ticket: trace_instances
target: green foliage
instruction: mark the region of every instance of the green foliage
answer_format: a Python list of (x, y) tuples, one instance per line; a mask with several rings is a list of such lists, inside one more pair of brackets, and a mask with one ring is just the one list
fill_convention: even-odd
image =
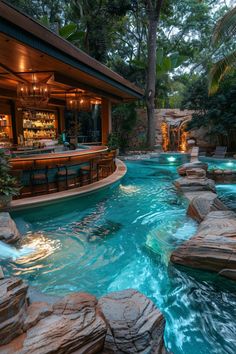
[(129, 147), (129, 140), (136, 122), (137, 118), (136, 107), (135, 103), (129, 103), (125, 104), (122, 104), (117, 106), (113, 108), (112, 114), (113, 120), (113, 130), (117, 136), (121, 150), (124, 150)]
[[(230, 53), (224, 52), (223, 58), (220, 59), (212, 66), (209, 77), (209, 93), (212, 94), (216, 92), (219, 87), (219, 83), (224, 77), (228, 73), (234, 69), (236, 64), (236, 51), (234, 45), (234, 51), (230, 45)], [(236, 7), (234, 7), (223, 16), (218, 22), (216, 26), (214, 31), (212, 40), (214, 45), (225, 43), (229, 42), (232, 38), (236, 36)]]
[(182, 108), (188, 109), (192, 109), (196, 111), (191, 122), (188, 125), (188, 129), (204, 127), (208, 127), (208, 133), (216, 145), (227, 145), (230, 149), (235, 151), (236, 147), (236, 105), (235, 101), (236, 89), (236, 75), (228, 75), (226, 80), (221, 83), (219, 90), (217, 93), (209, 97), (208, 94), (208, 85), (207, 76), (201, 77), (186, 88), (185, 98), (182, 103)]
[(111, 133), (110, 135), (109, 133), (108, 140), (108, 145), (107, 143), (109, 150), (115, 150), (119, 148), (120, 147), (119, 142), (119, 137), (117, 133)]
[(17, 183), (16, 179), (11, 176), (9, 172), (10, 172), (9, 157), (3, 150), (0, 150), (0, 195), (13, 196), (18, 195), (19, 193), (19, 188), (17, 187)]

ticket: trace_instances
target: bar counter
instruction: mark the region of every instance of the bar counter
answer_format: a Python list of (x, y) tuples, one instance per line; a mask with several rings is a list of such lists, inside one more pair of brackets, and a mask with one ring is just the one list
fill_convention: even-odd
[[(50, 160), (55, 161), (58, 159), (66, 159), (70, 160), (71, 158), (80, 157), (84, 157), (88, 155), (90, 159), (93, 156), (99, 155), (105, 152), (109, 149), (105, 146), (89, 146), (88, 149), (84, 149), (70, 150), (60, 152), (40, 153), (35, 154), (35, 150), (29, 150), (25, 151), (26, 155), (27, 156), (15, 157), (11, 158), (10, 163), (11, 161), (12, 168), (15, 169), (15, 166), (19, 166), (20, 161), (22, 163), (32, 161), (32, 162), (42, 160)], [(23, 153), (23, 151), (19, 151), (18, 154)], [(41, 151), (43, 150), (41, 149), (37, 149)], [(48, 147), (47, 149), (44, 150), (48, 150)]]
[(107, 151), (109, 150), (106, 146), (89, 146), (88, 149), (82, 149), (48, 153), (32, 154), (27, 156), (10, 158), (10, 161), (12, 169), (12, 174), (17, 177), (21, 186), (20, 198), (41, 194), (46, 194), (80, 186), (91, 183), (102, 178), (106, 177), (114, 171), (115, 165), (115, 154)]

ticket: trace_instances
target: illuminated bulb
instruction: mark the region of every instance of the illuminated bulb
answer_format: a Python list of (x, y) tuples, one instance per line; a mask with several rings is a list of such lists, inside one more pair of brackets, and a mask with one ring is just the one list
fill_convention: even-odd
[(172, 162), (176, 161), (176, 158), (172, 156), (168, 157), (167, 156), (167, 160), (170, 162)]
[(36, 86), (35, 87), (34, 85), (33, 90), (36, 90)]

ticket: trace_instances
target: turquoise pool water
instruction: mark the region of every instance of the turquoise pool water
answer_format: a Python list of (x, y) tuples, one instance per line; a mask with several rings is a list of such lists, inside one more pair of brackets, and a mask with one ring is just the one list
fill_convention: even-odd
[(217, 193), (221, 201), (232, 210), (236, 212), (236, 184), (218, 184), (217, 186), (216, 184)]
[(196, 224), (186, 216), (186, 202), (178, 196), (172, 185), (173, 179), (177, 177), (175, 166), (161, 166), (155, 163), (129, 162), (128, 173), (120, 185), (96, 194), (56, 205), (13, 214), (22, 232), (27, 234), (23, 243), (29, 247), (36, 247), (37, 251), (20, 259), (1, 262), (6, 272), (23, 277), (31, 284), (50, 294), (62, 295), (75, 291), (88, 291), (99, 297), (107, 292), (130, 288), (138, 289), (153, 300), (165, 315), (166, 321), (165, 341), (169, 350), (176, 354), (187, 354), (236, 353), (236, 289), (233, 283), (202, 272), (188, 271), (171, 266), (168, 262), (170, 251), (196, 231)]
[(228, 159), (230, 158), (224, 159), (219, 159), (204, 157), (200, 157), (199, 159), (204, 162), (207, 162), (209, 167), (209, 169), (216, 169), (231, 170), (236, 171), (236, 160), (234, 159)]

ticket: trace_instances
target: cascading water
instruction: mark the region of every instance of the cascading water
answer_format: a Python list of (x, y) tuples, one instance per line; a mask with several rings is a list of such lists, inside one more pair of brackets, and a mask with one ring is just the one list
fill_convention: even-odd
[(33, 250), (27, 247), (19, 249), (16, 249), (16, 248), (1, 241), (0, 242), (0, 259), (7, 259), (9, 258), (14, 259), (19, 258), (23, 256), (32, 252)]
[(184, 129), (184, 124), (185, 126), (186, 122), (190, 120), (190, 118), (185, 119), (181, 118), (167, 118), (163, 121), (161, 129), (162, 131), (163, 145), (163, 150), (166, 151), (186, 151), (186, 142), (187, 134)]

